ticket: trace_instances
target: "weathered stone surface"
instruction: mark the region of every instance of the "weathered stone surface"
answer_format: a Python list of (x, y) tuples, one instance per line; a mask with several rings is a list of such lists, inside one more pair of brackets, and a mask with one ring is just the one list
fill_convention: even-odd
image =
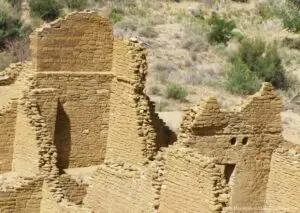
[(216, 99), (212, 97), (205, 102), (186, 111), (178, 137), (168, 128), (155, 112), (155, 107), (144, 92), (147, 71), (146, 50), (137, 39), (129, 39), (113, 38), (112, 27), (109, 21), (91, 12), (75, 12), (44, 27), (36, 30), (31, 37), (31, 44), (33, 55), (31, 62), (11, 65), (0, 77), (0, 92), (3, 96), (0, 103), (0, 212), (86, 213), (93, 212), (105, 213), (134, 212), (180, 212), (242, 212), (246, 209), (259, 213), (264, 207), (273, 212), (299, 212), (300, 186), (299, 147), (285, 142), (281, 135), (280, 113), (281, 101), (270, 84), (264, 84), (260, 92), (246, 100), (244, 104), (229, 110), (220, 109)]

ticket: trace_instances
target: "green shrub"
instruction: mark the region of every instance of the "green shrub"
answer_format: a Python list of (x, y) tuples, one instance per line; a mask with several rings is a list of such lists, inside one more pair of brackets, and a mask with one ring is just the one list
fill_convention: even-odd
[(167, 86), (167, 98), (170, 98), (178, 100), (184, 101), (187, 95), (188, 95), (187, 90), (183, 87), (179, 85), (175, 84), (171, 84)]
[(154, 38), (158, 37), (158, 34), (154, 28), (150, 26), (146, 26), (148, 27), (143, 27), (139, 32), (139, 36), (149, 38)]
[(220, 18), (218, 14), (214, 12), (213, 12), (211, 16), (208, 21), (209, 25), (213, 26), (212, 27), (212, 28), (208, 35), (208, 40), (212, 43), (224, 43), (226, 44), (232, 37), (232, 31), (236, 26), (235, 22), (232, 20), (227, 20)]
[(50, 21), (54, 20), (59, 17), (60, 13), (61, 13), (62, 5), (58, 0), (29, 0), (29, 5), (32, 15), (35, 16), (42, 18), (43, 20)]
[(252, 94), (258, 90), (260, 86), (260, 82), (256, 75), (252, 72), (249, 70), (248, 66), (244, 63), (240, 57), (236, 57), (232, 62), (232, 68), (226, 73), (225, 82), (226, 89), (233, 93), (238, 94), (244, 94), (244, 95), (248, 94)]
[(9, 40), (23, 36), (23, 33), (21, 29), (22, 25), (22, 23), (15, 9), (7, 2), (3, 0), (0, 0), (0, 48), (4, 48), (5, 44), (6, 41)]
[(258, 87), (258, 80), (272, 83), (275, 88), (280, 89), (287, 89), (291, 86), (286, 74), (286, 72), (282, 64), (282, 61), (278, 54), (277, 48), (276, 44), (271, 44), (267, 45), (265, 41), (258, 39), (244, 39), (241, 43), (237, 53), (231, 57), (231, 63), (233, 68), (227, 72), (226, 81), (226, 86), (230, 91), (235, 93), (250, 94), (254, 92)]
[(116, 7), (114, 8), (112, 8), (109, 14), (109, 18), (112, 22), (114, 24), (121, 21), (123, 19), (124, 13), (122, 10)]
[(86, 0), (65, 0), (65, 2), (68, 8), (75, 10), (83, 10), (87, 7), (88, 3), (88, 1)]
[(300, 16), (299, 5), (295, 2), (297, 1), (288, 0), (285, 5), (278, 13), (279, 16), (281, 17), (284, 27), (292, 31), (293, 32), (300, 32)]
[(258, 13), (264, 20), (269, 19), (276, 15), (276, 6), (274, 5), (274, 1), (265, 1), (267, 2), (262, 2), (258, 3), (257, 7)]

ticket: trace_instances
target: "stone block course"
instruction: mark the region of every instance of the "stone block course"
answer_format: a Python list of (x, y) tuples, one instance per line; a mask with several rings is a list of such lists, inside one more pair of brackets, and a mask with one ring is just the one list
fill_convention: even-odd
[[(176, 212), (180, 213), (191, 212), (242, 212), (246, 208), (255, 211), (262, 208), (271, 208), (271, 212), (286, 212), (295, 213), (300, 211), (299, 172), (299, 147), (294, 147), (282, 139), (280, 117), (281, 101), (270, 84), (265, 83), (259, 93), (246, 99), (243, 104), (227, 109), (221, 109), (214, 96), (186, 111), (178, 136), (170, 130), (155, 112), (155, 106), (144, 92), (147, 72), (146, 48), (136, 39), (113, 38), (111, 22), (93, 12), (86, 11), (73, 13), (36, 30), (31, 36), (32, 60), (28, 62), (11, 65), (0, 77), (0, 116), (0, 212), (87, 213), (97, 212), (102, 213), (136, 212), (155, 213)], [(84, 174), (84, 180), (79, 178), (81, 170)], [(71, 176), (70, 169), (75, 173)]]

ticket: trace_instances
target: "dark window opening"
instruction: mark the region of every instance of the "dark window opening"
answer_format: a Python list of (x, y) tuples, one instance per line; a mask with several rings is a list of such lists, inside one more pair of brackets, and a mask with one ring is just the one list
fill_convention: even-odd
[(65, 111), (63, 105), (60, 103), (58, 103), (57, 110), (56, 124), (55, 127), (54, 142), (57, 149), (57, 165), (60, 170), (61, 173), (63, 169), (70, 167), (69, 166), (69, 158), (71, 147), (71, 142), (70, 125), (70, 121), (69, 117)]
[(231, 178), (235, 168), (235, 165), (233, 164), (225, 164), (224, 173), (227, 185), (229, 183), (230, 179)]
[(236, 143), (236, 137), (233, 137), (230, 141), (231, 145), (235, 145)]
[(243, 146), (244, 145), (248, 144), (248, 137), (244, 137), (242, 141)]

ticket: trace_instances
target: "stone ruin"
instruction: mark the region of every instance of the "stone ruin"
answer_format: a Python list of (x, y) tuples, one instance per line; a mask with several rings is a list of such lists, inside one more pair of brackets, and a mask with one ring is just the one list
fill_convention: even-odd
[(231, 109), (221, 109), (215, 98), (209, 98), (198, 106), (185, 111), (185, 115), (178, 135), (171, 131), (155, 112), (154, 105), (144, 93), (145, 80), (147, 72), (146, 54), (144, 46), (136, 41), (113, 37), (112, 26), (109, 21), (93, 13), (84, 11), (72, 13), (64, 19), (60, 19), (35, 31), (31, 37), (32, 60), (30, 62), (13, 64), (0, 77), (0, 212), (7, 213), (68, 213), (100, 213), (183, 212), (207, 213), (212, 212), (300, 212), (300, 147), (283, 140), (280, 115), (281, 101), (270, 84), (265, 83), (258, 93), (250, 97), (242, 104)]

